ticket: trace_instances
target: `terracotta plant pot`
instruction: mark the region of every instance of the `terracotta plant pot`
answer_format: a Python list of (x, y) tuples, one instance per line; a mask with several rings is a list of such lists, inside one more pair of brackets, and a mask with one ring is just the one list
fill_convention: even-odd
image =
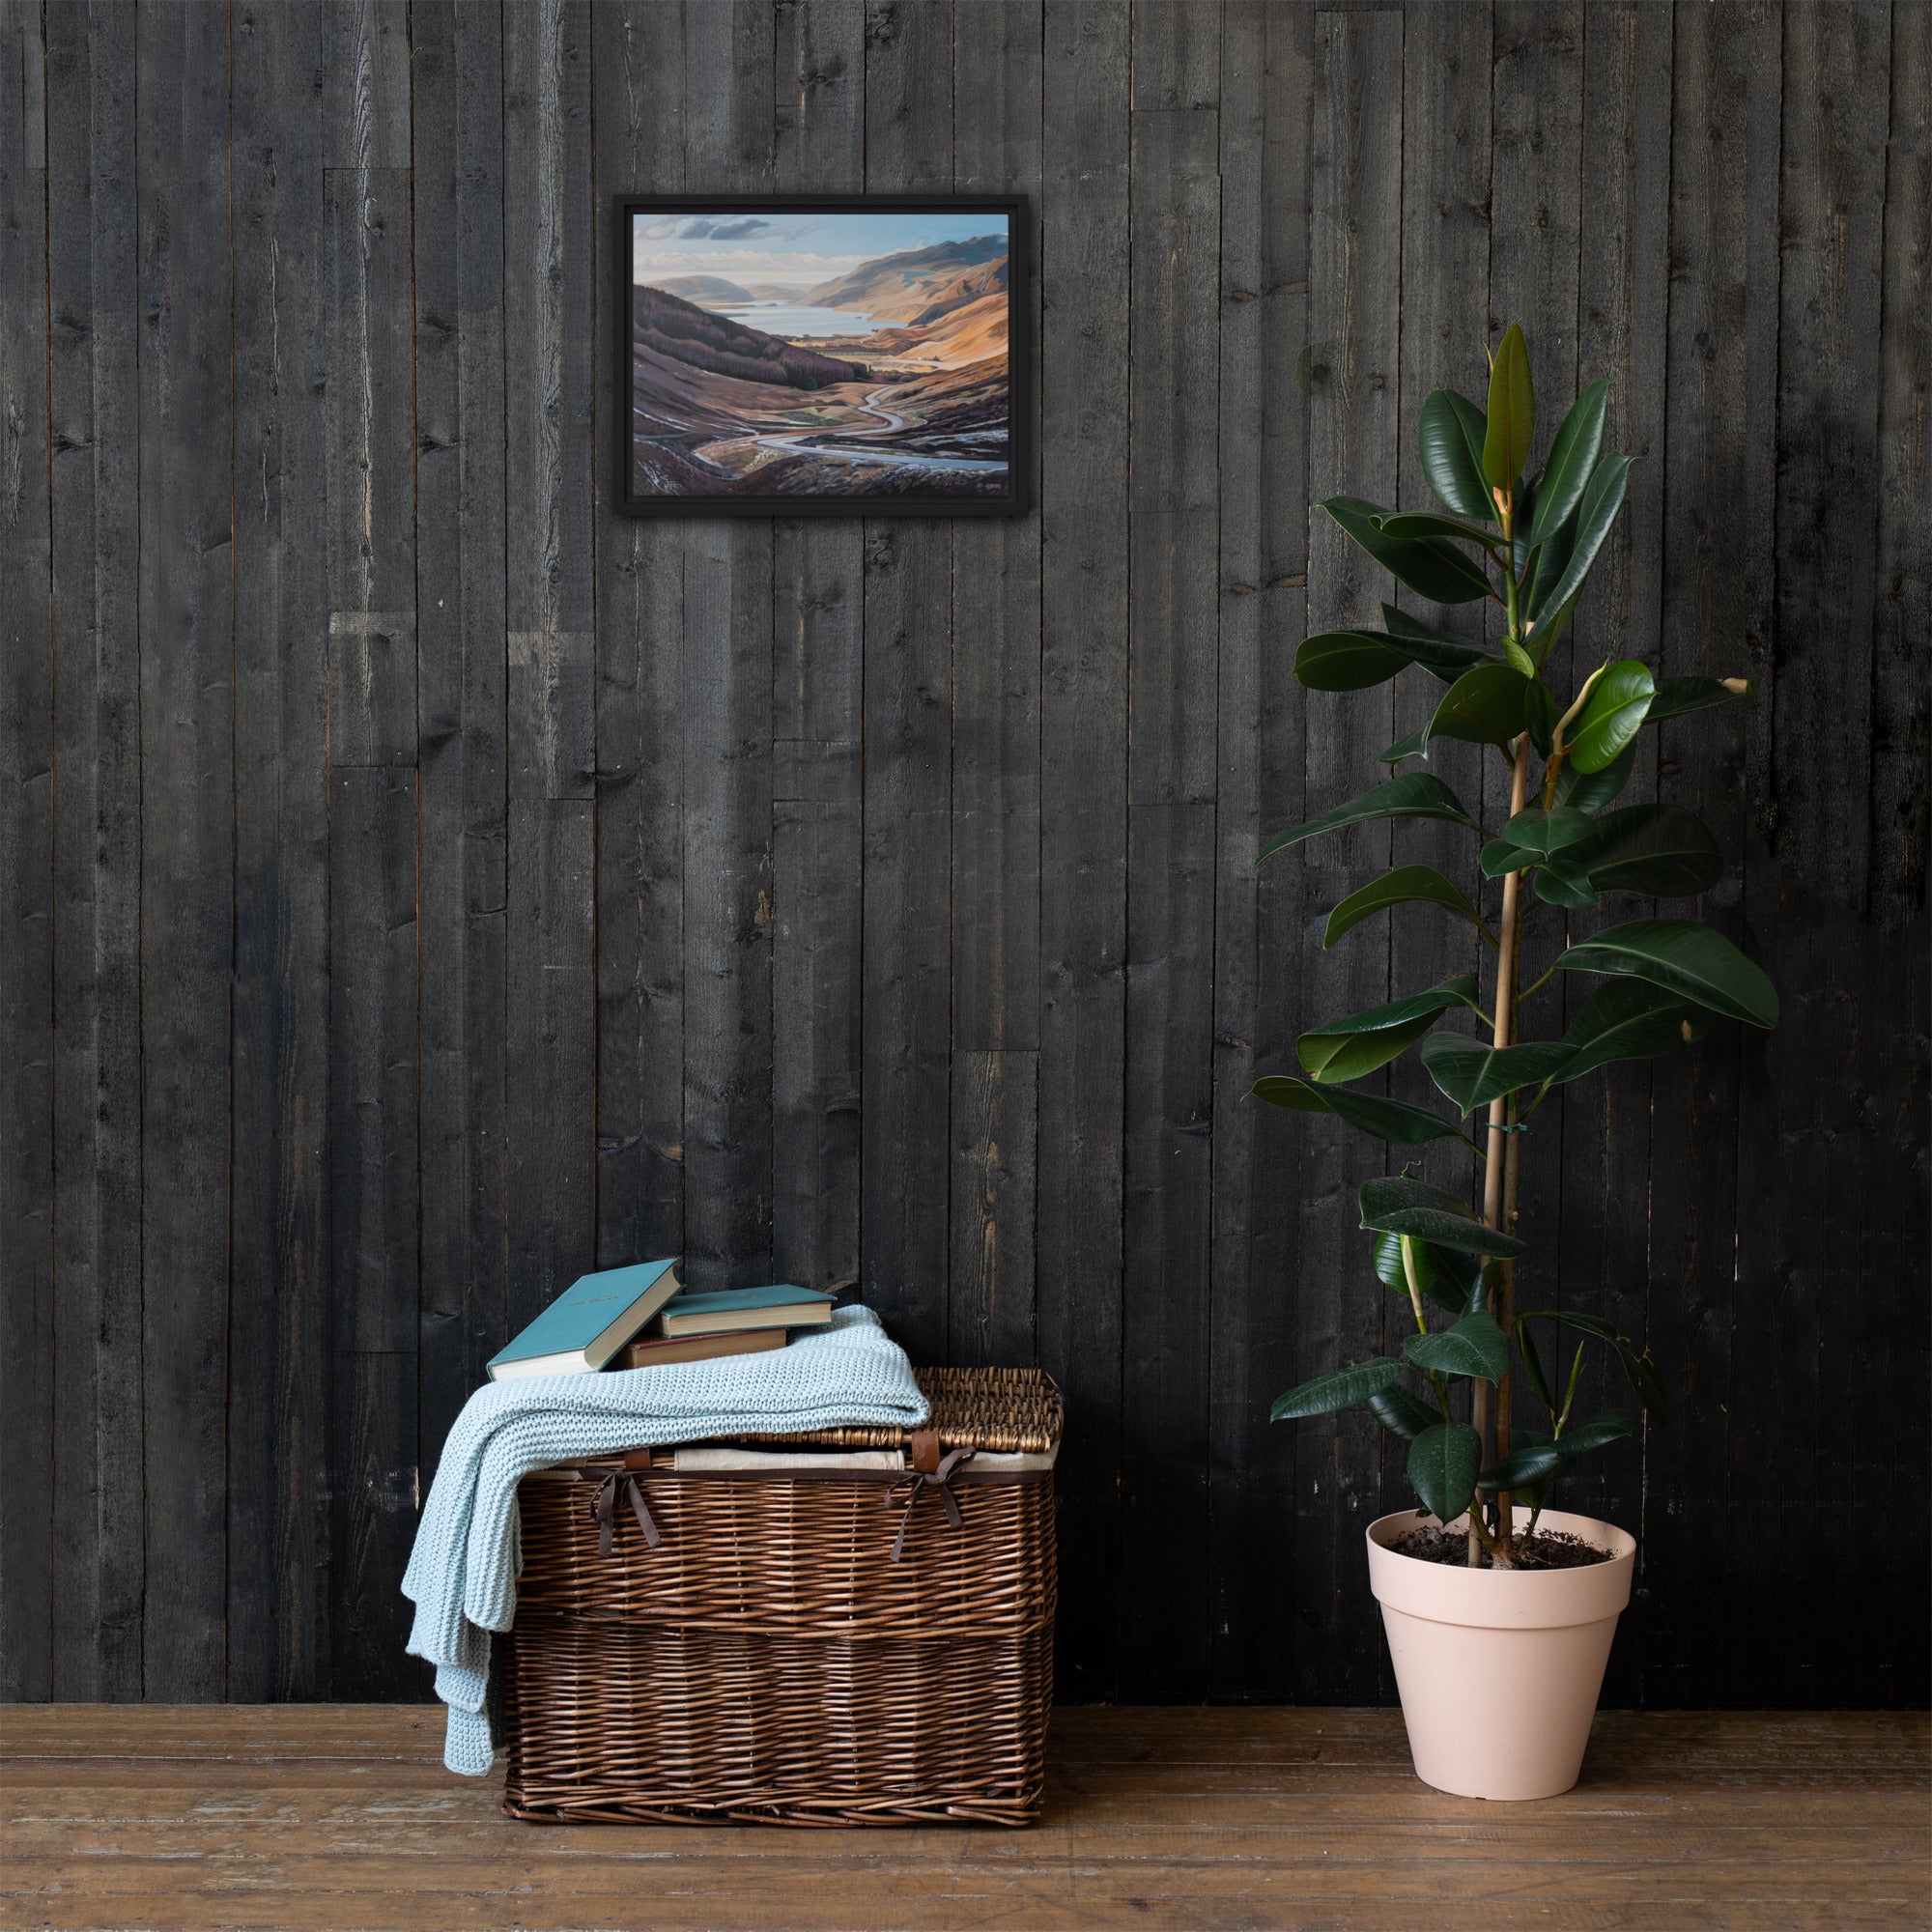
[[(1407, 1531), (1435, 1521), (1411, 1510), (1380, 1518), (1366, 1529), (1372, 1590), (1380, 1603), (1416, 1773), (1423, 1781), (1447, 1793), (1496, 1800), (1526, 1800), (1559, 1795), (1577, 1782), (1619, 1613), (1630, 1599), (1635, 1541), (1620, 1528), (1584, 1517), (1545, 1510), (1538, 1527), (1568, 1532), (1614, 1555), (1606, 1562), (1572, 1569), (1538, 1572), (1469, 1570), (1402, 1555), (1389, 1546)], [(1530, 1512), (1515, 1511), (1519, 1534), (1527, 1529)]]

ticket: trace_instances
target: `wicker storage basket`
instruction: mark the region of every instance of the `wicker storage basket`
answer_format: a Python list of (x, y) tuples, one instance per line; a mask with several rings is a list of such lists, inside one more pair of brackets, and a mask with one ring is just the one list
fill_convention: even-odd
[(1045, 1452), (1059, 1442), (1060, 1398), (1048, 1378), (1029, 1372), (920, 1370), (934, 1413), (928, 1431), (858, 1430), (755, 1441), (906, 1448), (917, 1471), (673, 1471), (668, 1450), (597, 1460), (529, 1479), (521, 1488), (523, 1556), (515, 1628), (504, 1641), (505, 1810), (540, 1822), (750, 1821), (794, 1824), (1031, 1823), (1039, 1815), (1051, 1678), (1055, 1574), (1052, 1472), (980, 1469), (956, 1451)]

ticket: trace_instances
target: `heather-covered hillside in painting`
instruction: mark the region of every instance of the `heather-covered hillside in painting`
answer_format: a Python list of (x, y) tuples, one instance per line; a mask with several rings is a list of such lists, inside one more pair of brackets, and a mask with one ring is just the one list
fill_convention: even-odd
[(632, 485), (639, 497), (1004, 497), (1010, 488), (1009, 320), (1010, 245), (1006, 215), (986, 213), (778, 213), (722, 209), (716, 213), (631, 213), (630, 418)]

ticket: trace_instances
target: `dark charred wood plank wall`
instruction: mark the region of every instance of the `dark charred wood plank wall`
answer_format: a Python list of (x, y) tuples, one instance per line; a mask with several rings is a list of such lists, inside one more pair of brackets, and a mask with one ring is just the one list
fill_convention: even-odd
[[(1362, 830), (1253, 871), (1261, 837), (1367, 781), (1415, 708), (1302, 693), (1288, 666), (1307, 628), (1370, 615), (1388, 587), (1309, 505), (1344, 489), (1420, 506), (1415, 419), (1434, 386), (1481, 387), (1484, 347), (1521, 319), (1547, 398), (1607, 375), (1616, 440), (1642, 460), (1575, 647), (1761, 680), (1757, 706), (1651, 733), (1633, 791), (1694, 804), (1740, 860), (1706, 910), (1772, 966), (1784, 1024), (1574, 1090), (1529, 1161), (1524, 1212), (1545, 1288), (1644, 1333), (1681, 1395), (1674, 1421), (1605, 1459), (1577, 1498), (1639, 1532), (1643, 1571), (1610, 1680), (1619, 1702), (1894, 1706), (1926, 1698), (1927, 696), (1932, 677), (1932, 12), (1904, 0), (0, 0), (0, 1697), (420, 1697), (397, 1581), (444, 1432), (499, 1342), (582, 1268), (677, 1252), (697, 1283), (857, 1282), (920, 1359), (1041, 1364), (1067, 1391), (1061, 1690), (1072, 1699), (1370, 1701), (1389, 1694), (1359, 1539), (1406, 1492), (1366, 1417), (1271, 1431), (1265, 1403), (1298, 1375), (1386, 1339), (1350, 1201), (1371, 1144), (1243, 1098), (1310, 1022), (1470, 965), (1466, 936), (1418, 920), (1319, 947), (1326, 905), (1429, 834)], [(608, 200), (619, 191), (1024, 191), (1037, 222), (1038, 509), (1023, 521), (627, 522), (611, 510)]]

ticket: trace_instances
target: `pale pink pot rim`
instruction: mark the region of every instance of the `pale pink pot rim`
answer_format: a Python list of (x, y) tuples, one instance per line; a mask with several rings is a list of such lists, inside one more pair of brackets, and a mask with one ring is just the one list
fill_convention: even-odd
[[(1545, 1510), (1538, 1526), (1568, 1532), (1613, 1552), (1609, 1561), (1569, 1570), (1534, 1572), (1462, 1569), (1404, 1555), (1388, 1546), (1411, 1528), (1435, 1524), (1437, 1520), (1406, 1510), (1377, 1520), (1366, 1527), (1372, 1593), (1382, 1605), (1430, 1622), (1484, 1629), (1550, 1629), (1596, 1623), (1617, 1616), (1629, 1603), (1636, 1547), (1634, 1537), (1615, 1525), (1583, 1516)], [(1519, 1532), (1526, 1530), (1531, 1512), (1520, 1506), (1514, 1513)], [(1447, 1526), (1453, 1531), (1466, 1526), (1466, 1516)]]

